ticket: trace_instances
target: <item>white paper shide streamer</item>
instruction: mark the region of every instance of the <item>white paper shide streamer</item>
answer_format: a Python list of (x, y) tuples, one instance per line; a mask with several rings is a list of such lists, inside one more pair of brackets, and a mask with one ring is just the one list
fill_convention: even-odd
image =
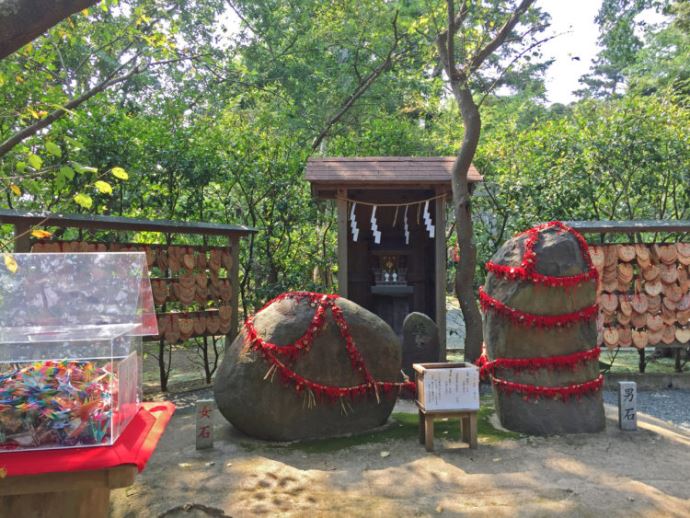
[(408, 221), (408, 212), (409, 206), (405, 206), (404, 219), (404, 225), (405, 243), (409, 246), (410, 236)]
[(381, 233), (378, 228), (376, 217), (376, 212), (378, 206), (374, 205), (372, 210), (371, 221), (370, 219), (372, 233), (374, 237), (374, 242), (379, 245), (381, 241)]
[(432, 223), (431, 216), (429, 212), (429, 201), (427, 200), (424, 205), (423, 214), (424, 222), (425, 226), (430, 238), (435, 238), (435, 227)]
[(357, 203), (353, 203), (351, 208), (350, 217), (350, 222), (352, 234), (353, 241), (356, 242), (358, 241), (359, 229), (357, 226), (355, 211)]

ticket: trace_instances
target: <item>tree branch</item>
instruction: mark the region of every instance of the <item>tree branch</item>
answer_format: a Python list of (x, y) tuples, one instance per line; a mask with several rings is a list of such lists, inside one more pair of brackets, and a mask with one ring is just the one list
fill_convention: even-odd
[(114, 85), (125, 81), (141, 71), (136, 66), (126, 74), (116, 77), (110, 76), (95, 86), (78, 97), (73, 99), (65, 105), (55, 110), (42, 119), (16, 133), (0, 144), (0, 157), (6, 155), (12, 148), (51, 124), (82, 104), (95, 95)]
[(490, 86), (484, 93), (484, 94), (478, 103), (477, 103), (480, 108), (487, 97), (494, 89), (498, 83), (504, 76), (509, 69), (523, 56), (528, 52), (544, 43), (565, 33), (560, 33), (558, 34), (549, 36), (535, 42), (516, 55), (512, 61), (505, 67), (503, 69)]
[(504, 41), (517, 24), (520, 18), (529, 8), (533, 4), (535, 0), (523, 0), (519, 5), (489, 43), (488, 43), (471, 58), (469, 64), (468, 77), (473, 72), (478, 69), (487, 58), (501, 46)]
[(149, 69), (155, 66), (170, 64), (198, 57), (196, 56), (181, 57), (155, 62), (142, 66), (136, 65), (126, 73), (119, 76), (115, 75), (123, 69), (126, 65), (121, 65), (102, 81), (79, 96), (73, 99), (63, 106), (55, 110), (43, 118), (31, 125), (19, 131), (0, 144), (0, 158), (7, 154), (12, 148), (28, 138), (34, 135), (99, 93), (115, 85), (126, 81), (132, 77)]
[(0, 5), (0, 59), (3, 59), (34, 39), (64, 19), (96, 3), (99, 0), (4, 0)]
[(324, 127), (314, 140), (311, 147), (313, 152), (316, 150), (335, 124), (344, 116), (355, 103), (371, 86), (376, 80), (392, 63), (394, 54), (397, 49), (401, 37), (398, 32), (397, 23), (398, 12), (396, 12), (392, 22), (394, 37), (393, 43), (386, 56), (382, 62), (368, 74), (360, 82), (355, 90), (345, 101), (334, 115), (328, 119)]

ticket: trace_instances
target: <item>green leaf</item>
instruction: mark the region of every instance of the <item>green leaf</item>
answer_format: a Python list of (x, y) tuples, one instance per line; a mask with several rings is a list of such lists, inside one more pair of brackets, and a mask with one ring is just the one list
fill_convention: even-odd
[(78, 193), (73, 198), (76, 203), (82, 207), (87, 209), (91, 208), (93, 202), (92, 198), (88, 195), (83, 193)]
[(100, 180), (99, 180), (94, 183), (94, 185), (99, 192), (105, 194), (112, 194), (112, 186), (108, 183), (104, 181)]
[(27, 163), (22, 161), (18, 161), (20, 162), (17, 162), (15, 167), (17, 172), (22, 173), (24, 172), (27, 166)]
[(128, 174), (123, 168), (119, 167), (114, 167), (111, 169), (111, 173), (117, 178), (121, 180), (128, 180), (129, 177)]
[(12, 255), (8, 253), (4, 253), (4, 262), (7, 269), (12, 273), (16, 273), (18, 266), (16, 261)]
[(29, 154), (28, 157), (28, 162), (31, 167), (37, 170), (41, 168), (43, 163), (43, 160), (38, 156), (34, 154)]
[(73, 179), (75, 175), (75, 170), (70, 167), (66, 165), (65, 165), (61, 167), (60, 166), (59, 173), (60, 175), (68, 180), (72, 180)]
[(45, 145), (46, 151), (50, 154), (58, 158), (62, 156), (62, 151), (60, 147), (56, 144), (52, 142), (46, 142)]
[(87, 166), (74, 161), (73, 160), (72, 165), (75, 171), (80, 174), (89, 173), (96, 173), (98, 172), (97, 168), (91, 166)]

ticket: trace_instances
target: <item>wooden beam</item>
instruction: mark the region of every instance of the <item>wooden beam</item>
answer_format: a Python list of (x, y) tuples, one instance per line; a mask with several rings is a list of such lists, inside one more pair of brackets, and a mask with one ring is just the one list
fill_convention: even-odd
[(348, 229), (348, 225), (347, 202), (345, 198), (347, 197), (347, 189), (337, 189), (337, 222), (338, 226), (337, 243), (338, 273), (338, 293), (343, 297), (348, 298), (348, 240), (349, 236)]
[(68, 215), (0, 209), (0, 223), (13, 224), (21, 223), (31, 226), (39, 225), (48, 227), (52, 226), (68, 228), (77, 228), (95, 230), (146, 231), (168, 233), (182, 233), (225, 236), (238, 235), (246, 235), (257, 230), (241, 225), (234, 225), (199, 222), (191, 222), (163, 220), (149, 220), (110, 216), (83, 215), (79, 214)]
[[(436, 311), (435, 320), (439, 330), (440, 346), (440, 361), (445, 361), (446, 357), (446, 293), (447, 271), (447, 252), (445, 240), (445, 229), (446, 225), (445, 214), (445, 199), (435, 200), (435, 214), (434, 218), (435, 232), (435, 289)], [(444, 192), (439, 188), (437, 195)]]
[(0, 496), (32, 494), (37, 493), (62, 493), (70, 491), (79, 491), (95, 489), (112, 489), (131, 485), (134, 481), (138, 469), (133, 465), (122, 465), (106, 469), (72, 472), (50, 473), (37, 475), (9, 476), (3, 479), (0, 485)]
[[(428, 190), (441, 189), (440, 192), (451, 193), (451, 186), (449, 182), (442, 184), (427, 182), (411, 182), (377, 183), (357, 182), (347, 184), (347, 189), (351, 191), (358, 190), (364, 190), (373, 191), (377, 190), (384, 191), (390, 191), (391, 189), (416, 191), (414, 190)], [(337, 197), (337, 192), (342, 188), (342, 183), (336, 184), (327, 184), (315, 182), (311, 182), (312, 195), (317, 198), (328, 199), (333, 199)]]
[(583, 233), (635, 233), (658, 232), (690, 232), (690, 220), (632, 220), (630, 221), (566, 221), (563, 223), (580, 232)]
[(229, 243), (232, 260), (232, 269), (228, 273), (232, 289), (232, 293), (230, 303), (232, 313), (231, 318), (231, 329), (226, 339), (226, 348), (233, 342), (239, 331), (239, 320), (238, 316), (239, 296), (239, 265), (240, 259), (239, 254), (240, 246), (238, 236), (229, 237)]

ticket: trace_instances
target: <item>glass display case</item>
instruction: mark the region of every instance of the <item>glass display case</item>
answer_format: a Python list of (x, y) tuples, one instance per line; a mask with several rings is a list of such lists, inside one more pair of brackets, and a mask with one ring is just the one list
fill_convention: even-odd
[(145, 254), (140, 253), (88, 253), (4, 254), (0, 264), (0, 451), (28, 450), (103, 445), (113, 444), (138, 410), (141, 402), (142, 372), (142, 336), (158, 334), (157, 325)]

